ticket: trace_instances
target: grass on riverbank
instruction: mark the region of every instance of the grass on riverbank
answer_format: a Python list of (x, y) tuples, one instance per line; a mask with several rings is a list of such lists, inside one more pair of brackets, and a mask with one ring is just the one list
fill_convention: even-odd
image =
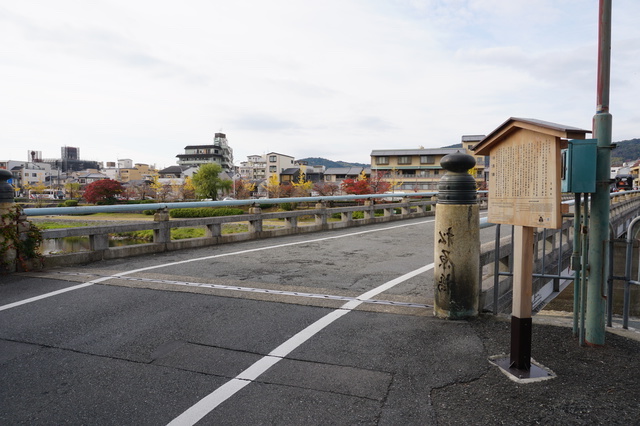
[(60, 229), (76, 227), (84, 227), (89, 225), (85, 222), (75, 222), (71, 223), (67, 222), (63, 223), (64, 222), (50, 221), (38, 221), (35, 225), (41, 230), (56, 229)]

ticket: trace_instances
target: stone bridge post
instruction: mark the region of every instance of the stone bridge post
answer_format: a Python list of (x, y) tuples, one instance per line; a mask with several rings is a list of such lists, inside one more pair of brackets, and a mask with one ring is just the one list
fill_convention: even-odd
[(13, 187), (7, 181), (12, 178), (11, 172), (7, 170), (0, 170), (0, 227), (3, 231), (0, 235), (0, 272), (15, 272), (17, 268), (17, 253), (14, 239), (11, 235), (15, 236), (18, 231), (14, 232), (9, 232), (10, 228), (19, 226), (18, 221), (14, 220), (15, 210), (14, 194)]
[(441, 179), (438, 186), (438, 200), (436, 205), (434, 255), (434, 313), (437, 317), (451, 319), (460, 319), (477, 316), (479, 304), (480, 272), (479, 207), (477, 201), (477, 185), (474, 178), (467, 171), (476, 165), (475, 159), (470, 155), (458, 152), (443, 157), (440, 164), (447, 172)]

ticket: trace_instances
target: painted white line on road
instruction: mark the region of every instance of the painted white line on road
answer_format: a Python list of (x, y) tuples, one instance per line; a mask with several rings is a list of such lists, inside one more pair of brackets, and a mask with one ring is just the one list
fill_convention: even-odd
[(198, 402), (168, 424), (170, 426), (183, 426), (194, 425), (209, 413), (257, 378), (294, 350), (328, 326), (357, 307), (369, 298), (373, 297), (407, 280), (434, 268), (433, 263), (403, 275), (379, 286), (361, 295), (355, 300), (349, 302), (321, 318), (296, 334), (232, 379)]
[(131, 274), (159, 268), (173, 266), (197, 261), (208, 260), (217, 258), (244, 254), (261, 251), (292, 246), (319, 242), (366, 234), (376, 232), (391, 230), (399, 228), (424, 224), (436, 221), (433, 219), (431, 220), (424, 221), (408, 224), (404, 224), (378, 229), (368, 230), (346, 234), (326, 237), (309, 240), (300, 241), (256, 248), (248, 249), (236, 252), (225, 253), (198, 258), (179, 261), (164, 264), (141, 268), (121, 273), (115, 274), (113, 276), (119, 276)]
[[(222, 290), (236, 292), (242, 292), (264, 294), (280, 296), (289, 296), (301, 298), (307, 298), (347, 302), (358, 298), (357, 297), (343, 296), (328, 294), (308, 293), (296, 291), (289, 291), (264, 288), (217, 284), (159, 279), (136, 277), (106, 275), (72, 272), (59, 272), (60, 275), (81, 277), (80, 276), (98, 277), (106, 279), (110, 278), (139, 283), (152, 283), (176, 286), (181, 286), (212, 289)], [(367, 299), (362, 302), (372, 304), (417, 308), (432, 308), (433, 306), (423, 304), (404, 302), (385, 300)]]
[(103, 277), (85, 283), (69, 287), (37, 296), (20, 301), (0, 306), (0, 311), (13, 308), (19, 306), (37, 301), (68, 292), (80, 289), (86, 287), (111, 279), (111, 277)]
[(408, 224), (404, 224), (378, 229), (368, 230), (346, 234), (301, 241), (256, 248), (221, 254), (173, 262), (141, 268), (114, 274), (111, 276), (99, 278), (82, 284), (51, 292), (20, 301), (0, 306), (0, 311), (13, 308), (68, 292), (83, 288), (117, 277), (121, 277), (135, 273), (193, 262), (237, 255), (291, 246), (325, 241), (370, 233), (395, 229), (403, 227), (419, 225), (434, 222), (432, 218), (431, 220), (422, 221)]

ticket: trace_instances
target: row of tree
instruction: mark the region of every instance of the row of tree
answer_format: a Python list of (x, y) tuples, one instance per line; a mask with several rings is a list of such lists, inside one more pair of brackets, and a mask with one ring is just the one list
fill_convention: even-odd
[[(206, 164), (201, 166), (192, 179), (187, 178), (183, 181), (176, 181), (172, 183), (160, 183), (157, 178), (140, 188), (123, 186), (120, 182), (110, 179), (99, 180), (86, 186), (83, 197), (88, 203), (115, 203), (118, 199), (125, 200), (133, 198), (145, 199), (151, 197), (162, 202), (172, 199), (184, 200), (189, 199), (206, 199), (217, 200), (221, 195), (232, 193), (236, 199), (247, 199), (256, 194), (256, 184), (247, 180), (241, 179), (233, 181), (220, 178), (221, 168), (218, 164)], [(294, 182), (281, 183), (275, 174), (263, 185), (270, 198), (307, 197), (314, 192), (322, 196), (332, 196), (342, 193), (358, 195), (387, 192), (400, 183), (387, 180), (382, 173), (376, 173), (369, 177), (363, 171), (357, 179), (344, 179), (340, 185), (333, 182), (311, 182), (302, 172)], [(72, 198), (68, 191), (67, 197)]]

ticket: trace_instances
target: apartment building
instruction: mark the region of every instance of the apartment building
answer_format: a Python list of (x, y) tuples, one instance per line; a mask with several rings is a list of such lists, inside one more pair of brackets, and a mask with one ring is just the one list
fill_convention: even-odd
[(203, 164), (212, 163), (218, 164), (222, 167), (223, 171), (229, 172), (233, 172), (233, 150), (229, 145), (225, 133), (215, 133), (214, 137), (213, 144), (203, 145), (189, 145), (184, 148), (185, 152), (177, 155), (179, 165), (184, 166), (193, 166), (198, 167)]
[(151, 181), (155, 178), (153, 177), (159, 173), (154, 167), (147, 164), (140, 163), (136, 163), (134, 167), (126, 168), (122, 168), (118, 170), (118, 180), (121, 182), (127, 182), (140, 180), (147, 181)]
[(371, 154), (371, 173), (382, 173), (385, 179), (392, 182), (396, 191), (435, 191), (439, 182), (445, 171), (440, 164), (441, 159), (446, 155), (461, 151), (473, 155), (476, 159), (475, 177), (480, 185), (484, 180), (484, 157), (475, 155), (471, 149), (478, 142), (483, 139), (484, 135), (463, 136), (461, 148), (405, 149), (373, 150)]
[(247, 161), (240, 163), (239, 172), (243, 179), (252, 180), (262, 180), (266, 179), (266, 166), (267, 164), (264, 156), (259, 155), (252, 155), (247, 157)]
[(49, 185), (50, 178), (53, 172), (50, 164), (42, 162), (30, 162), (9, 160), (7, 161), (0, 161), (0, 169), (6, 169), (12, 173), (12, 185), (16, 191), (15, 195), (17, 196), (26, 195), (26, 188), (30, 186), (39, 185)]

